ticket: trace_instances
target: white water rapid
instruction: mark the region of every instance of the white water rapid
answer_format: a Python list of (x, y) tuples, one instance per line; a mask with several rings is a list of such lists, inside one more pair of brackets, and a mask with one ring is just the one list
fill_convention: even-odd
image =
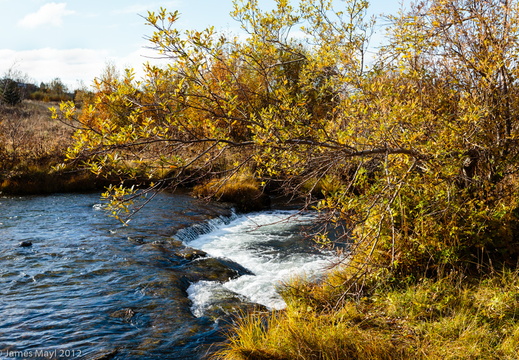
[(271, 309), (282, 309), (286, 305), (277, 291), (278, 286), (296, 276), (312, 278), (322, 275), (333, 258), (333, 254), (317, 250), (311, 240), (300, 234), (310, 228), (316, 218), (311, 214), (301, 214), (295, 211), (272, 211), (235, 216), (228, 221), (216, 219), (200, 227), (183, 229), (177, 235), (187, 246), (204, 251), (213, 257), (232, 260), (251, 271), (254, 275), (245, 275), (223, 283), (208, 281), (193, 283), (188, 290), (189, 297), (192, 302), (192, 311), (195, 316), (201, 316), (214, 298), (230, 293), (236, 294), (243, 300), (263, 305)]

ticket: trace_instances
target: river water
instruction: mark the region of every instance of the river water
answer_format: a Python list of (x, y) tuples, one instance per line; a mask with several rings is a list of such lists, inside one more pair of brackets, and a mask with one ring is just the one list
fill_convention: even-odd
[[(313, 216), (292, 211), (274, 211), (236, 215), (221, 207), (205, 203), (184, 195), (160, 194), (126, 226), (107, 216), (99, 202), (99, 194), (59, 194), (47, 196), (0, 197), (0, 359), (202, 359), (216, 350), (224, 339), (221, 331), (239, 308), (281, 309), (285, 305), (276, 290), (278, 285), (296, 275), (318, 276), (329, 263), (332, 255), (318, 251), (302, 234), (312, 226)], [(21, 242), (31, 242), (33, 246), (21, 247)]]

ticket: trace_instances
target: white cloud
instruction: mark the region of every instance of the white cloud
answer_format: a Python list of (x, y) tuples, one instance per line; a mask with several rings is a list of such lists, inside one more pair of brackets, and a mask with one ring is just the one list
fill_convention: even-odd
[(148, 11), (155, 11), (162, 7), (172, 11), (179, 7), (181, 3), (178, 1), (165, 1), (167, 2), (142, 3), (130, 5), (115, 12), (117, 13), (146, 15)]
[(89, 49), (71, 49), (63, 50), (48, 48), (23, 51), (17, 51), (6, 49), (0, 49), (0, 74), (4, 72), (15, 64), (17, 70), (27, 75), (37, 83), (42, 82), (48, 82), (55, 78), (60, 78), (65, 84), (71, 88), (76, 87), (79, 81), (83, 81), (88, 84), (97, 76), (102, 72), (109, 56), (108, 51)]
[(64, 17), (75, 13), (74, 11), (68, 10), (66, 9), (67, 3), (59, 3), (51, 2), (53, 3), (48, 3), (40, 7), (40, 9), (34, 13), (30, 13), (18, 22), (18, 25), (28, 28), (35, 28), (39, 26), (46, 25), (58, 26), (62, 25)]
[(121, 71), (128, 67), (133, 67), (139, 79), (143, 74), (143, 64), (147, 62), (153, 63), (158, 65), (167, 63), (165, 61), (150, 59), (154, 52), (144, 48), (139, 48), (130, 53), (116, 56), (109, 50), (89, 49), (64, 49), (43, 48), (34, 50), (18, 51), (7, 49), (0, 49), (0, 77), (8, 70), (14, 66), (16, 70), (28, 76), (31, 81), (37, 84), (41, 82), (49, 82), (58, 77), (71, 89), (77, 88), (80, 82), (90, 86), (95, 78), (101, 75), (107, 64), (113, 64)]

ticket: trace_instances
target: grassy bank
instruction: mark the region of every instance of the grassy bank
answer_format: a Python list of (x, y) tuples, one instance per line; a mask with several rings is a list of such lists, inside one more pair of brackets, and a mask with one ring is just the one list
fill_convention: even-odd
[(73, 128), (51, 118), (51, 114), (48, 108), (53, 104), (30, 100), (26, 100), (17, 106), (0, 105), (0, 192), (15, 194), (36, 194), (66, 191), (79, 191), (92, 190), (100, 185), (91, 173), (83, 171), (62, 170), (58, 171), (53, 168), (64, 161), (66, 149), (73, 144)]
[(196, 186), (193, 189), (193, 195), (197, 197), (208, 198), (219, 201), (233, 203), (238, 211), (248, 212), (249, 211), (255, 211), (263, 209), (270, 205), (269, 197), (263, 192), (257, 179), (249, 172), (232, 175), (226, 179), (212, 179)]
[[(518, 183), (514, 176), (502, 180), (498, 185), (486, 187), (486, 192), (468, 192), (449, 182), (439, 182), (426, 186), (416, 183), (400, 187), (392, 202), (370, 207), (368, 220), (354, 226), (346, 239), (349, 249), (342, 264), (337, 266), (318, 284), (299, 279), (286, 284), (281, 291), (288, 309), (272, 313), (245, 314), (233, 324), (229, 333), (229, 342), (216, 359), (359, 359), (519, 359), (519, 279), (516, 260), (518, 211), (517, 197)], [(362, 194), (380, 194), (379, 187), (367, 183)], [(328, 225), (334, 223), (333, 213), (325, 210), (321, 213)], [(363, 203), (355, 203), (357, 212)]]
[(350, 296), (336, 297), (340, 286), (333, 277), (321, 285), (313, 285), (303, 282), (292, 284), (285, 289), (284, 296), (289, 307), (284, 311), (267, 314), (249, 314), (239, 319), (230, 337), (230, 345), (215, 357), (221, 359), (444, 359), (517, 359), (519, 352), (519, 281), (517, 272), (500, 272), (476, 281), (454, 275), (437, 281), (424, 281), (414, 285), (397, 289), (381, 284), (360, 296)]
[[(141, 185), (170, 176), (167, 168), (129, 161), (121, 165), (120, 169), (108, 168), (108, 172), (100, 171), (98, 175), (78, 162), (65, 167), (59, 166), (65, 162), (67, 149), (75, 144), (74, 134), (75, 130), (73, 122), (66, 124), (53, 118), (49, 107), (59, 107), (59, 104), (33, 100), (24, 100), (21, 104), (11, 106), (0, 103), (0, 192), (21, 195), (97, 190), (102, 189), (111, 184), (116, 184), (124, 180), (126, 185)], [(208, 176), (196, 177), (197, 168), (186, 170), (185, 179), (196, 178), (186, 186), (193, 189), (193, 196), (225, 202), (235, 203), (239, 210), (248, 211), (264, 208), (268, 203), (268, 198), (263, 192), (257, 180), (250, 173), (234, 175), (229, 183), (223, 178)], [(156, 149), (146, 149), (146, 157)], [(192, 169), (195, 175), (188, 174)], [(128, 176), (129, 168), (133, 172)]]

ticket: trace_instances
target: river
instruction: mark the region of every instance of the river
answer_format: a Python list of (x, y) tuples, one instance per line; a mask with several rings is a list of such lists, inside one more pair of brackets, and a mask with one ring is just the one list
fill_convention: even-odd
[[(312, 226), (313, 216), (292, 211), (273, 211), (236, 215), (221, 207), (178, 194), (160, 194), (126, 226), (105, 214), (99, 200), (99, 194), (57, 194), (48, 196), (0, 197), (0, 359), (202, 359), (216, 350), (224, 339), (221, 330), (239, 308), (256, 307), (281, 310), (285, 304), (276, 291), (278, 285), (296, 275), (319, 276), (333, 255), (318, 251), (301, 233)], [(19, 246), (24, 242), (33, 244), (26, 247)]]

